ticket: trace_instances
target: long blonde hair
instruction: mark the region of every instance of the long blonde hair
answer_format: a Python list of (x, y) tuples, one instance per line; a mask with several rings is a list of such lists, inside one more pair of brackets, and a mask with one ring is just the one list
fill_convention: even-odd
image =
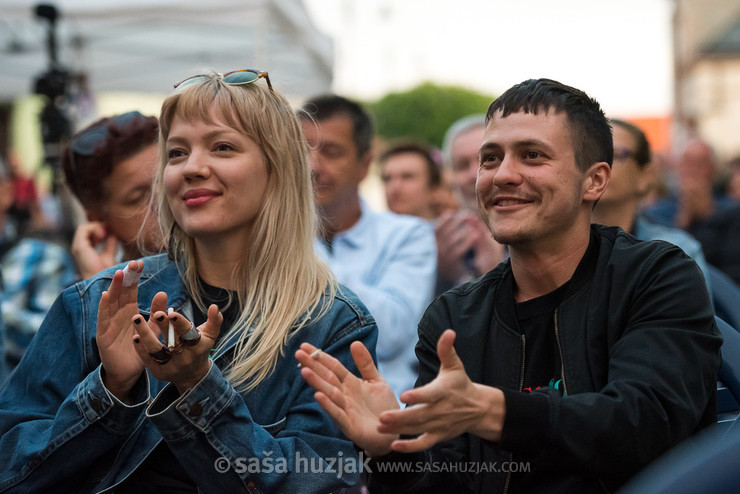
[(228, 338), (223, 338), (217, 347), (222, 347), (235, 331), (239, 331), (233, 359), (226, 370), (226, 376), (234, 386), (249, 390), (258, 385), (274, 368), (290, 336), (305, 326), (309, 316), (314, 320), (325, 313), (336, 291), (336, 284), (328, 267), (314, 253), (313, 244), (318, 224), (313, 195), (307, 149), (298, 119), (287, 101), (260, 81), (243, 86), (227, 86), (214, 73), (200, 84), (193, 84), (167, 98), (163, 104), (160, 119), (160, 164), (154, 184), (160, 226), (170, 255), (178, 265), (187, 288), (197, 305), (204, 311), (203, 288), (199, 280), (193, 241), (175, 221), (163, 190), (163, 172), (167, 164), (166, 141), (174, 118), (211, 123), (211, 109), (215, 108), (228, 126), (247, 135), (259, 145), (264, 155), (269, 178), (263, 202), (254, 223), (251, 245), (234, 273), (234, 278), (240, 311)]

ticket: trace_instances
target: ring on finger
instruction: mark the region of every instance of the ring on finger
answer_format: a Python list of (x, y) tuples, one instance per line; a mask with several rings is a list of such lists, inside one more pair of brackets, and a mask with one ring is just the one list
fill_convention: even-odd
[(166, 346), (162, 345), (161, 349), (156, 352), (150, 352), (149, 355), (152, 360), (158, 364), (161, 365), (168, 363), (172, 356), (168, 350)]
[(195, 327), (193, 323), (191, 323), (191, 328), (185, 333), (180, 336), (180, 340), (187, 346), (194, 346), (198, 344), (201, 338), (200, 331)]

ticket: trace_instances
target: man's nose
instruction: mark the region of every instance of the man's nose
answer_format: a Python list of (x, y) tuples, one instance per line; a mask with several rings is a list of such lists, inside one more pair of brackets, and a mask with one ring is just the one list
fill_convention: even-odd
[(321, 160), (319, 154), (317, 150), (311, 150), (309, 154), (309, 163), (312, 174), (312, 176), (319, 174), (321, 167)]
[(518, 171), (517, 163), (516, 159), (514, 159), (509, 155), (504, 156), (496, 170), (495, 175), (493, 178), (493, 183), (500, 186), (508, 184), (517, 183), (520, 181), (521, 177)]

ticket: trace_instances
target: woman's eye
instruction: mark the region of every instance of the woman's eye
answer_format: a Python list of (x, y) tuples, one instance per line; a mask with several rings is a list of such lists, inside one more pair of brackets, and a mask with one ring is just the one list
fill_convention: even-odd
[(172, 150), (168, 150), (167, 155), (169, 160), (175, 159), (184, 155), (183, 151), (179, 149), (170, 149)]
[(230, 151), (234, 149), (230, 144), (226, 143), (219, 143), (215, 146), (215, 150), (223, 152), (226, 151)]

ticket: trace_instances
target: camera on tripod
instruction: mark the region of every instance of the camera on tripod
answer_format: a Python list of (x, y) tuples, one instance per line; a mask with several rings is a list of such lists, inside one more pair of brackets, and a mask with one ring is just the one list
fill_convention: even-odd
[(64, 96), (67, 94), (67, 89), (72, 78), (71, 74), (68, 71), (60, 69), (52, 69), (37, 77), (34, 82), (34, 93), (48, 97), (52, 101)]
[(45, 160), (57, 173), (59, 166), (59, 144), (71, 134), (71, 124), (62, 109), (63, 98), (67, 96), (72, 76), (70, 72), (61, 66), (58, 60), (56, 29), (56, 22), (59, 16), (56, 6), (49, 4), (40, 4), (35, 7), (36, 17), (48, 21), (47, 38), (47, 54), (49, 58), (49, 69), (34, 80), (34, 93), (45, 96), (48, 100), (41, 113), (41, 131), (46, 155)]
[(71, 73), (59, 65), (58, 57), (56, 30), (56, 22), (59, 16), (58, 12), (55, 6), (50, 4), (38, 4), (35, 9), (36, 16), (41, 19), (48, 21), (47, 40), (47, 54), (49, 58), (49, 70), (37, 77), (34, 83), (34, 93), (46, 96), (53, 101), (62, 96), (66, 95), (68, 86), (72, 78)]

